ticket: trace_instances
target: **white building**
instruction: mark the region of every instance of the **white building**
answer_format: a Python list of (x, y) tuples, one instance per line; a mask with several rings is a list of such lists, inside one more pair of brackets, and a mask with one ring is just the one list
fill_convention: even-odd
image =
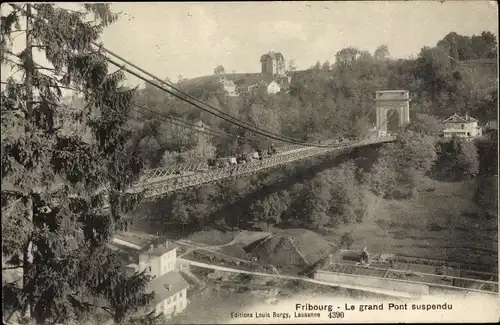
[(236, 90), (236, 86), (234, 82), (231, 80), (224, 79), (220, 81), (222, 82), (225, 91), (226, 91), (228, 96), (233, 97), (239, 96)]
[(471, 140), (477, 137), (482, 135), (482, 129), (478, 125), (478, 120), (475, 119), (467, 115), (464, 117), (455, 114), (443, 121), (444, 126), (443, 135), (444, 138), (451, 138), (454, 136), (463, 139)]
[(269, 53), (262, 55), (260, 60), (261, 64), (261, 70), (262, 74), (269, 75), (274, 75), (285, 76), (285, 60), (282, 54), (278, 52), (270, 51)]
[(274, 80), (267, 85), (266, 89), (268, 94), (275, 94), (281, 91), (281, 86)]
[[(138, 272), (145, 271), (153, 277), (148, 284), (147, 292), (155, 292), (154, 297), (148, 308), (138, 313), (147, 314), (154, 310), (159, 314), (163, 313), (168, 318), (183, 311), (186, 307), (188, 302), (187, 297), (187, 290), (189, 285), (177, 270), (176, 257), (178, 248), (175, 244), (165, 241), (160, 243), (152, 244), (145, 250), (138, 250), (138, 258), (131, 264), (127, 265), (127, 271), (131, 274)], [(131, 245), (123, 243), (123, 240), (117, 239), (113, 239), (113, 245), (118, 247), (126, 245), (130, 248), (137, 248)]]

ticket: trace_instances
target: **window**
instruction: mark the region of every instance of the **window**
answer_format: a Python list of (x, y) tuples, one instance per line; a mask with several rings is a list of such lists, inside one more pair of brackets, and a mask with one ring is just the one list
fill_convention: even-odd
[(467, 136), (470, 136), (471, 135), (470, 132), (467, 132)]
[(465, 125), (463, 124), (461, 124), (461, 128), (464, 129), (465, 127)]
[(170, 296), (167, 300), (167, 304), (170, 304), (171, 300)]
[(175, 303), (177, 296), (178, 295), (174, 295), (172, 298), (172, 299)]
[(179, 294), (179, 297), (182, 298), (182, 290)]

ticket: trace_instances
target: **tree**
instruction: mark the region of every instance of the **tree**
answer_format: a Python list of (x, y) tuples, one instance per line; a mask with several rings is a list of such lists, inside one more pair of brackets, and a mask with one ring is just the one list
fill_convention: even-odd
[(492, 175), (496, 175), (498, 171), (498, 132), (490, 132), (483, 137), (477, 140), (476, 141), (478, 152), (480, 171), (481, 174)]
[(438, 160), (436, 166), (436, 171), (443, 176), (453, 180), (461, 180), (475, 176), (479, 171), (479, 159), (477, 149), (475, 143), (471, 141), (464, 141), (455, 137), (448, 141), (444, 141), (438, 144)]
[(329, 60), (325, 61), (321, 67), (321, 70), (325, 71), (329, 71), (331, 66), (330, 62), (328, 61)]
[(442, 123), (435, 117), (431, 115), (425, 114), (421, 114), (417, 113), (412, 119), (408, 129), (421, 134), (437, 137), (442, 133), (443, 127)]
[(318, 60), (314, 66), (313, 70), (317, 72), (321, 70), (321, 64), (319, 60)]
[[(430, 98), (433, 103), (437, 104), (440, 96), (447, 90), (448, 84), (451, 79), (451, 62), (447, 53), (440, 48), (435, 48), (423, 47), (416, 62), (415, 71), (415, 76), (422, 80), (420, 91), (425, 91), (430, 94)], [(443, 103), (444, 106), (447, 103)]]
[(380, 61), (385, 61), (389, 56), (389, 50), (387, 46), (388, 45), (382, 45), (378, 47), (377, 48), (374, 53), (374, 56), (375, 60)]
[(345, 232), (344, 232), (341, 237), (339, 245), (345, 249), (350, 249), (350, 248), (354, 242), (354, 240), (351, 233)]
[(371, 168), (368, 180), (371, 188), (374, 193), (378, 195), (390, 197), (406, 197), (414, 195), (414, 191), (418, 177), (427, 173), (433, 168), (437, 158), (437, 154), (435, 148), (435, 137), (424, 136), (410, 132), (406, 132), (399, 135), (397, 142), (380, 149), (378, 158)]
[[(485, 45), (485, 49), (483, 51), (483, 56), (486, 58), (495, 58), (497, 55), (497, 40), (496, 36), (492, 33), (488, 31), (483, 31), (481, 34), (482, 41), (483, 41)], [(474, 39), (474, 35), (472, 38)]]
[(371, 190), (376, 194), (382, 196), (382, 197), (391, 196), (394, 192), (397, 186), (397, 174), (393, 167), (386, 157), (381, 157), (371, 166), (369, 181)]
[(394, 163), (396, 170), (401, 171), (406, 171), (412, 169), (420, 172), (424, 174), (430, 171), (437, 159), (437, 154), (435, 148), (435, 139), (432, 137), (424, 137), (407, 132), (399, 135), (397, 143), (388, 152)]
[(490, 175), (482, 175), (476, 179), (476, 189), (474, 197), (474, 200), (481, 210), (485, 213), (493, 218), (498, 217), (498, 178), (494, 176)]
[[(20, 82), (15, 76), (8, 77), (6, 87), (1, 91), (2, 161), (2, 254), (9, 259), (9, 264), (23, 270), (22, 288), (15, 283), (3, 283), (4, 299), (4, 310), (13, 313), (24, 312), (38, 324), (52, 324), (81, 319), (99, 309), (108, 312), (116, 322), (126, 321), (133, 311), (148, 304), (154, 295), (145, 293), (148, 277), (140, 272), (129, 278), (122, 269), (123, 263), (106, 245), (114, 230), (123, 225), (123, 216), (141, 197), (123, 194), (125, 188), (138, 177), (142, 165), (130, 143), (130, 132), (125, 124), (129, 113), (133, 91), (123, 89), (120, 84), (124, 77), (123, 72), (109, 73), (105, 56), (91, 44), (97, 41), (103, 28), (115, 21), (119, 17), (111, 12), (108, 4), (84, 4), (82, 11), (64, 10), (52, 4), (36, 3), (23, 6), (10, 3), (11, 9), (2, 19), (0, 57), (3, 64), (8, 64), (24, 72)], [(85, 110), (68, 110), (62, 102), (62, 86), (74, 89), (83, 94), (86, 104)], [(81, 134), (60, 132), (66, 125), (60, 121), (83, 121), (92, 132), (92, 142), (85, 142)], [(26, 48), (19, 54), (12, 53), (13, 35), (21, 32), (20, 20), (26, 21)], [(43, 50), (52, 67), (42, 67), (33, 60), (33, 47)], [(103, 213), (103, 188), (109, 188), (109, 213)], [(96, 300), (103, 300), (105, 305), (95, 305)], [(84, 22), (87, 16), (94, 17), (90, 22)], [(62, 185), (58, 178), (65, 180)]]
[(342, 49), (335, 54), (336, 62), (340, 64), (347, 64), (351, 62), (356, 60), (358, 55), (360, 54), (360, 52), (357, 48), (351, 47), (350, 47)]
[(218, 65), (214, 70), (214, 74), (218, 76), (223, 75), (225, 72), (225, 70), (223, 66), (222, 65)]
[(269, 231), (270, 225), (279, 223), (282, 221), (281, 216), (288, 208), (291, 203), (291, 200), (288, 192), (285, 191), (280, 194), (274, 193), (267, 196), (262, 200), (258, 200), (252, 204), (251, 209), (257, 221), (265, 222)]

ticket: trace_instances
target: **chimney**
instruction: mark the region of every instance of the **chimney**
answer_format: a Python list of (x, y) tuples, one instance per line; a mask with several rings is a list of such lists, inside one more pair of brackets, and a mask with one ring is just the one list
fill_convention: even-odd
[(149, 247), (149, 251), (152, 251), (154, 249), (154, 245), (152, 243)]
[(167, 239), (164, 244), (165, 248), (168, 248), (169, 244), (169, 242)]
[(172, 286), (169, 284), (164, 284), (164, 288), (168, 290), (169, 291), (170, 291)]

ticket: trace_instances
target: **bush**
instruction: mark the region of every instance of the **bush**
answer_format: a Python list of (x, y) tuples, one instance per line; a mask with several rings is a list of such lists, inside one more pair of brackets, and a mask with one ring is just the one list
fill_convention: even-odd
[(476, 176), (479, 171), (479, 158), (476, 146), (474, 142), (461, 140), (462, 139), (453, 138), (449, 141), (443, 141), (438, 144), (438, 159), (434, 171), (436, 175), (450, 180), (457, 181)]
[(482, 209), (482, 211), (488, 215), (497, 216), (498, 212), (498, 177), (492, 176), (485, 176), (483, 177), (478, 177), (476, 183), (476, 190), (474, 198), (475, 203)]
[(350, 249), (350, 248), (354, 242), (354, 240), (351, 234), (346, 232), (341, 236), (340, 242), (340, 246), (346, 249)]
[(417, 181), (420, 174), (424, 174), (432, 168), (437, 158), (434, 141), (432, 137), (423, 137), (419, 134), (413, 134), (408, 132), (401, 135), (397, 142), (381, 149), (380, 154), (377, 160), (372, 166), (368, 180), (371, 190), (377, 195), (384, 197), (397, 198), (402, 199), (416, 196)]

